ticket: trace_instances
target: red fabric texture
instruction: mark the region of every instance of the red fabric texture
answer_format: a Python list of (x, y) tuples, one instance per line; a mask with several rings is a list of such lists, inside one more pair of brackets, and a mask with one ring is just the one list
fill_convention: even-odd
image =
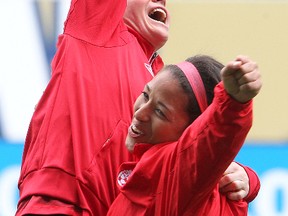
[(249, 191), (248, 195), (244, 198), (248, 203), (253, 201), (256, 197), (257, 196), (260, 189), (261, 184), (260, 183), (259, 177), (257, 175), (255, 171), (254, 171), (250, 168), (246, 166), (244, 166), (238, 163), (240, 165), (244, 168), (249, 178)]
[(144, 86), (152, 77), (146, 65), (150, 65), (155, 73), (163, 67), (163, 63), (160, 57), (151, 58), (156, 50), (136, 32), (126, 26), (122, 20), (127, 2), (126, 0), (72, 0), (63, 34), (58, 37), (57, 51), (52, 63), (52, 77), (39, 102), (32, 117), (24, 147), (22, 166), (19, 181), (20, 198), (16, 215), (38, 214), (91, 215), (104, 216), (119, 192), (115, 183), (117, 179), (117, 170), (124, 161), (131, 161), (133, 156), (129, 154), (124, 144), (127, 131), (132, 115), (132, 105)]
[[(20, 178), (19, 182), (20, 198), (16, 215), (49, 213), (68, 214), (67, 211), (72, 205), (76, 215), (106, 215), (109, 207), (119, 191), (115, 184), (117, 171), (122, 162), (132, 160), (132, 156), (128, 152), (124, 144), (128, 126), (132, 116), (132, 105), (142, 90), (145, 84), (152, 79), (151, 71), (147, 69), (147, 64), (157, 70), (163, 67), (163, 62), (158, 55), (151, 66), (149, 60), (155, 51), (151, 45), (135, 32), (127, 28), (122, 19), (126, 6), (126, 0), (117, 1), (107, 0), (72, 0), (63, 34), (58, 38), (57, 51), (52, 63), (52, 77), (36, 108), (31, 121), (25, 144)], [(60, 201), (64, 205), (57, 205), (52, 200)], [(63, 207), (66, 203), (68, 207)]]
[[(113, 203), (108, 213), (111, 216), (132, 215), (143, 216), (163, 215), (224, 216), (233, 216), (237, 215), (242, 216), (247, 215), (248, 208), (248, 204), (245, 200), (237, 201), (237, 202), (229, 200), (219, 192), (218, 183), (224, 172), (237, 154), (242, 146), (252, 124), (252, 101), (245, 104), (238, 103), (229, 97), (223, 87), (222, 82), (215, 88), (215, 97), (213, 102), (200, 117), (195, 120), (184, 132), (178, 142), (158, 144), (157, 145), (145, 144), (139, 144), (135, 145), (137, 155), (141, 157), (138, 163), (134, 162), (134, 168), (126, 183), (123, 187), (119, 186), (121, 192)], [(126, 169), (131, 169), (131, 162), (127, 168), (124, 163), (120, 168), (120, 172)]]

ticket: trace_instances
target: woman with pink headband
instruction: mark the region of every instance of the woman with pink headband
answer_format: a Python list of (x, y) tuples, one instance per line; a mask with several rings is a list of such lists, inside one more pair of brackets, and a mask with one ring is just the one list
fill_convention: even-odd
[(249, 197), (239, 201), (232, 201), (219, 192), (219, 180), (225, 170), (233, 160), (241, 148), (252, 125), (252, 100), (260, 91), (262, 84), (257, 64), (244, 56), (239, 56), (225, 66), (208, 56), (194, 56), (177, 65), (168, 65), (160, 72), (145, 86), (143, 91), (134, 104), (134, 115), (126, 139), (126, 148), (138, 158), (138, 162), (128, 162), (121, 165), (118, 174), (117, 181), (120, 193), (113, 203), (109, 210), (108, 215), (119, 216), (123, 215), (152, 216), (164, 215), (223, 216), (247, 215)]
[[(70, 8), (64, 25), (63, 32), (58, 38), (57, 51), (51, 64), (51, 78), (32, 116), (25, 143), (18, 186), (19, 190), (19, 198), (16, 216), (32, 214), (37, 215), (85, 215), (106, 216), (108, 209), (119, 192), (116, 183), (115, 174), (118, 167), (125, 161), (134, 159), (122, 144), (125, 140), (127, 129), (133, 113), (133, 104), (143, 87), (163, 66), (163, 62), (157, 51), (164, 45), (168, 38), (170, 14), (166, 7), (166, 0), (71, 0)], [(243, 197), (254, 188), (252, 183), (258, 184), (257, 175), (246, 166), (244, 171), (240, 165), (232, 163), (236, 171), (229, 167), (221, 180), (222, 190), (231, 191), (227, 196), (236, 199)]]

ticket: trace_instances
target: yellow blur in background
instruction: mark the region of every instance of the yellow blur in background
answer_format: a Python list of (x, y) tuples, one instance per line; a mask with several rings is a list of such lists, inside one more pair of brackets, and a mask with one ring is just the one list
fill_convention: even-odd
[[(212, 0), (167, 0), (167, 5), (172, 17), (170, 35), (168, 43), (159, 51), (165, 63), (176, 63), (196, 54), (205, 54), (210, 55), (225, 64), (240, 54), (247, 55), (258, 63), (262, 73), (263, 87), (259, 95), (254, 100), (254, 124), (245, 144), (237, 156), (236, 161), (249, 166), (255, 170), (261, 180), (261, 189), (256, 199), (250, 204), (248, 216), (265, 216), (288, 215), (288, 162), (287, 158), (288, 152), (288, 62), (287, 58), (288, 42), (288, 0), (283, 1), (273, 0), (228, 0), (224, 1)], [(6, 0), (1, 3), (0, 11), (2, 35), (0, 54), (2, 59), (0, 74), (0, 115), (0, 186), (0, 216), (7, 216), (14, 215), (16, 208), (18, 196), (17, 184), (20, 170), (23, 148), (23, 143), (33, 110), (49, 80), (51, 59), (54, 55), (57, 35), (63, 32), (63, 26), (71, 0)]]
[(261, 92), (255, 99), (254, 106), (254, 124), (247, 139), (261, 141), (280, 141), (288, 139), (288, 42), (288, 1), (282, 1), (272, 0), (268, 1), (254, 0), (231, 1), (203, 0), (168, 0), (168, 8), (171, 14), (171, 23), (170, 36), (168, 42), (160, 51), (162, 57), (165, 63), (176, 63), (196, 54), (208, 54), (225, 64), (240, 54), (246, 55), (258, 63), (262, 75), (263, 85)]
[[(271, 141), (275, 143), (288, 140), (288, 40), (288, 0), (196, 0), (167, 0), (167, 5), (171, 15), (170, 34), (168, 42), (160, 51), (161, 56), (166, 64), (171, 63), (176, 63), (182, 61), (188, 57), (197, 54), (207, 54), (212, 56), (224, 64), (233, 59), (239, 54), (246, 55), (258, 63), (262, 75), (263, 85), (261, 92), (255, 99), (254, 106), (254, 123), (247, 139), (263, 144)], [(43, 25), (48, 26), (52, 26), (48, 19), (44, 18), (52, 15), (53, 7), (51, 1), (39, 0), (42, 11), (43, 21)], [(53, 32), (46, 27), (46, 36)]]

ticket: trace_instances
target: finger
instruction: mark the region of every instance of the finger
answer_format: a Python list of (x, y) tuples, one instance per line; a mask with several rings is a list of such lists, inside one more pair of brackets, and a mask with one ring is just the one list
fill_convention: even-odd
[(222, 189), (223, 188), (232, 182), (230, 180), (228, 176), (227, 178), (227, 174), (225, 175), (221, 178), (219, 182), (219, 187), (221, 191)]
[(258, 65), (257, 63), (253, 61), (248, 61), (250, 62), (246, 62), (241, 65), (241, 68), (240, 68), (243, 73), (248, 73), (258, 71)]
[(242, 172), (240, 171), (243, 171), (243, 168), (236, 163), (234, 162), (232, 162), (225, 171), (219, 182), (219, 186), (220, 188), (231, 183), (232, 182), (237, 179), (241, 179), (242, 175), (240, 175), (246, 171)]
[(237, 76), (236, 76), (238, 80), (238, 82), (240, 85), (245, 84), (250, 82), (254, 82), (260, 79), (261, 77), (260, 73), (257, 71), (250, 71), (252, 72), (248, 72), (243, 74), (239, 74), (238, 78)]
[(221, 70), (221, 74), (223, 77), (228, 76), (229, 76), (235, 73), (235, 71), (239, 70), (242, 64), (242, 62), (240, 61), (232, 61), (228, 63), (227, 63), (225, 67)]
[(260, 73), (258, 69), (258, 65), (254, 62), (249, 62), (242, 64), (239, 69), (234, 72), (234, 77), (238, 80), (240, 79), (247, 74), (250, 74), (259, 75)]
[(241, 180), (238, 180), (231, 182), (228, 184), (227, 184), (220, 188), (220, 185), (219, 188), (220, 192), (223, 193), (232, 192), (240, 190), (245, 190), (245, 186), (244, 182), (241, 181)]
[(247, 83), (240, 86), (240, 91), (244, 94), (246, 95), (243, 95), (242, 99), (239, 99), (239, 101), (245, 102), (255, 97), (259, 92), (262, 86), (261, 81), (260, 83), (257, 79), (257, 81)]
[[(250, 98), (252, 98), (259, 93), (260, 90), (262, 86), (262, 82), (260, 78), (261, 77), (254, 77), (246, 78), (248, 77), (244, 77), (239, 81), (240, 85), (239, 83), (240, 92), (241, 90), (244, 94), (246, 91), (246, 96), (250, 95)], [(252, 74), (251, 76), (253, 76)]]
[(242, 166), (241, 166), (237, 163), (233, 161), (233, 163), (232, 161), (226, 170), (225, 169), (224, 176), (226, 172), (226, 174), (235, 173), (237, 170), (242, 169), (243, 169)]
[(237, 61), (241, 61), (243, 64), (247, 63), (251, 61), (249, 57), (244, 55), (238, 55), (235, 60)]
[(226, 197), (231, 200), (236, 201), (238, 201), (244, 199), (247, 195), (249, 193), (245, 192), (247, 191), (241, 190), (240, 191), (230, 192), (226, 194)]

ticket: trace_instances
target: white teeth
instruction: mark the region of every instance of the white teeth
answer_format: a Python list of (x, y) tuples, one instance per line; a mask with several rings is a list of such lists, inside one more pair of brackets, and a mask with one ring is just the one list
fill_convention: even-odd
[(167, 16), (165, 11), (164, 10), (160, 8), (157, 8), (153, 10), (151, 14), (157, 12), (158, 12), (162, 13), (165, 17), (166, 19), (166, 15)]
[(143, 133), (139, 130), (138, 129), (135, 125), (132, 125), (131, 128), (133, 131), (134, 132), (138, 134), (142, 134)]

